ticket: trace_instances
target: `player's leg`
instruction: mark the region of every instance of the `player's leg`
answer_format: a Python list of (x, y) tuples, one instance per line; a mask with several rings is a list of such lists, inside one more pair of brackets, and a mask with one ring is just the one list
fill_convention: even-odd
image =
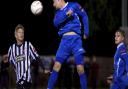
[(82, 46), (82, 41), (80, 36), (77, 36), (73, 38), (75, 39), (72, 47), (73, 49), (72, 50), (75, 57), (75, 62), (77, 66), (77, 71), (79, 75), (80, 79), (80, 84), (82, 89), (87, 89), (87, 80), (84, 69), (84, 52), (85, 52)]
[(54, 85), (55, 84), (58, 77), (58, 72), (59, 72), (61, 67), (61, 63), (57, 61), (54, 63), (54, 64), (52, 72), (49, 78), (48, 84), (48, 88), (46, 89), (53, 89)]
[(77, 71), (79, 75), (80, 79), (80, 81), (81, 89), (87, 89), (87, 79), (85, 73), (83, 61), (84, 56), (81, 54), (76, 56), (75, 55), (75, 60), (77, 67)]
[[(49, 78), (48, 85), (47, 89), (53, 89), (54, 86), (58, 77), (59, 72), (61, 68), (63, 62), (57, 61), (56, 61), (53, 67), (53, 68), (52, 72)], [(62, 60), (64, 60), (63, 58)]]
[(52, 73), (51, 74), (48, 82), (48, 86), (47, 89), (53, 89), (54, 85), (55, 84), (58, 77), (58, 72), (60, 71), (61, 67), (61, 66), (66, 59), (68, 58), (70, 53), (69, 54), (69, 49), (67, 48), (65, 40), (64, 42), (62, 38), (62, 40), (60, 44), (59, 48), (56, 55), (56, 60), (54, 64)]

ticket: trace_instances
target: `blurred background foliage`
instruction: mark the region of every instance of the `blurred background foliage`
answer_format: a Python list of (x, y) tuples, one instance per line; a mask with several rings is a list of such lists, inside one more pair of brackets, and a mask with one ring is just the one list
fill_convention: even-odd
[(118, 29), (121, 25), (121, 0), (116, 1), (118, 0), (78, 0), (78, 1), (86, 10), (89, 17), (90, 31), (90, 35), (92, 36), (95, 31), (102, 31), (100, 30), (111, 32), (113, 30), (114, 30)]

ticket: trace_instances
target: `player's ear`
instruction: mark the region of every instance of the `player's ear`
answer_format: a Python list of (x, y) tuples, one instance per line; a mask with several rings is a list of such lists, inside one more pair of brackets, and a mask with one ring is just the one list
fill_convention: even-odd
[(122, 38), (123, 42), (125, 39), (124, 35)]

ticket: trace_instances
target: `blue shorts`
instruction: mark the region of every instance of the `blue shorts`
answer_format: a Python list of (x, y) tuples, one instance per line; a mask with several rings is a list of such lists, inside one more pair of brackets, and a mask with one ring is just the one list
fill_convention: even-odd
[[(75, 55), (73, 56), (76, 57), (79, 55), (83, 54), (85, 51), (82, 46), (82, 41), (80, 36), (78, 35), (66, 35), (62, 37), (59, 47), (57, 51), (56, 57), (56, 61), (60, 62), (62, 64), (64, 61), (68, 59), (71, 54)], [(77, 64), (83, 64), (84, 63), (84, 59), (82, 58), (78, 60), (78, 58), (75, 58), (75, 62)]]

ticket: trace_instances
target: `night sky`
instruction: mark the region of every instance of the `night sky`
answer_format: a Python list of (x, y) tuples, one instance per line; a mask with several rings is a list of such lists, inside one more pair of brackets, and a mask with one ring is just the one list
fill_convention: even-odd
[[(0, 25), (1, 29), (0, 30), (0, 54), (4, 54), (7, 53), (9, 47), (14, 41), (15, 43), (14, 33), (14, 29), (16, 25), (20, 23), (21, 25), (22, 23), (25, 28), (25, 39), (30, 41), (35, 47), (40, 55), (50, 55), (55, 54), (59, 45), (60, 39), (60, 38), (57, 33), (57, 30), (53, 25), (54, 9), (52, 5), (52, 0), (42, 0), (42, 1), (44, 8), (42, 14), (38, 16), (34, 16), (31, 12), (30, 10), (30, 6), (33, 0), (11, 0), (5, 1), (7, 0), (2, 0), (1, 4), (5, 5), (3, 6), (1, 12), (1, 17), (0, 15), (1, 20)], [(113, 32), (103, 31), (97, 31), (94, 35), (88, 38), (88, 40), (83, 40), (83, 45), (86, 50), (87, 53), (85, 54), (90, 55), (105, 56), (113, 56), (114, 54), (115, 49), (114, 40), (114, 30)], [(81, 5), (87, 0), (78, 0)]]

